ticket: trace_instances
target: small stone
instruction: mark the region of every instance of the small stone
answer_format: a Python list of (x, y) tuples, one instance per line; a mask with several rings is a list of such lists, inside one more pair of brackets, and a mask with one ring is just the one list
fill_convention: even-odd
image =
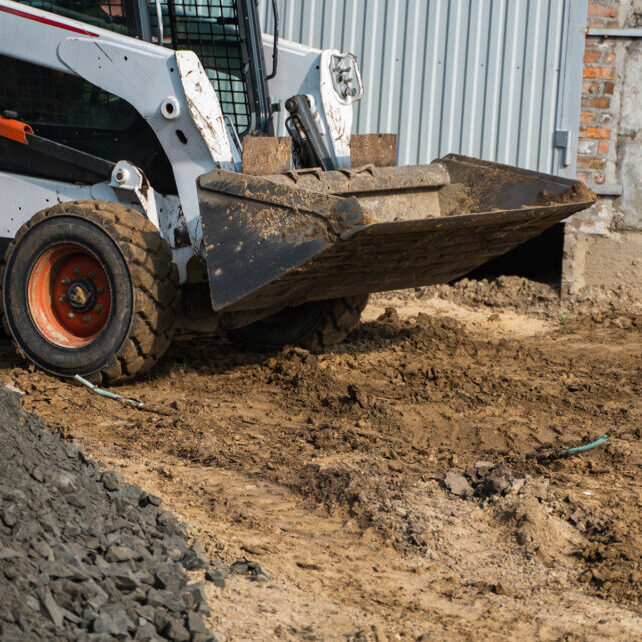
[(202, 620), (201, 616), (193, 612), (189, 612), (187, 616), (187, 627), (191, 633), (206, 633), (206, 628)]
[(495, 467), (494, 463), (486, 461), (477, 461), (474, 465), (474, 469), (477, 476), (480, 479), (488, 476), (492, 471)]
[(167, 566), (156, 571), (155, 576), (157, 585), (162, 589), (167, 590), (174, 593), (178, 593), (186, 584), (186, 580), (182, 573), (174, 571)]
[(56, 628), (60, 628), (63, 623), (63, 615), (62, 611), (54, 599), (49, 588), (45, 588), (42, 592), (41, 597), (41, 601), (47, 613), (48, 613)]
[(9, 528), (13, 528), (16, 523), (18, 519), (18, 510), (16, 505), (11, 505), (4, 509), (0, 513), (0, 518), (5, 525)]
[(42, 557), (48, 560), (53, 561), (54, 557), (53, 551), (49, 545), (45, 541), (39, 540), (32, 544), (32, 549), (38, 553)]
[(528, 478), (522, 487), (519, 491), (519, 496), (531, 496), (544, 501), (548, 496), (548, 482), (545, 480), (537, 480), (533, 478)]
[(92, 624), (94, 633), (104, 633), (122, 639), (129, 637), (128, 628), (129, 623), (127, 615), (124, 609), (118, 606), (109, 605), (103, 608)]
[(203, 568), (209, 566), (209, 559), (208, 559), (199, 543), (195, 543), (184, 555), (181, 562), (185, 569), (192, 570)]
[(109, 548), (105, 557), (108, 562), (125, 562), (125, 561), (141, 559), (141, 554), (129, 547), (116, 545)]
[(238, 575), (244, 575), (248, 573), (249, 567), (246, 560), (240, 560), (233, 563), (230, 567), (230, 573)]
[(107, 471), (102, 474), (101, 479), (103, 485), (107, 490), (111, 492), (119, 490), (122, 486), (122, 483), (118, 475), (113, 471)]
[(190, 638), (190, 633), (179, 620), (171, 619), (159, 632), (166, 638), (175, 642), (189, 642)]
[(444, 482), (445, 486), (455, 495), (465, 498), (471, 497), (473, 494), (473, 489), (465, 477), (461, 474), (450, 471), (445, 475)]
[(50, 481), (54, 487), (64, 494), (74, 492), (76, 489), (76, 477), (64, 471), (60, 471), (55, 473), (51, 476)]
[(221, 589), (225, 588), (225, 581), (228, 574), (226, 570), (222, 569), (216, 569), (212, 570), (205, 571), (205, 579)]
[(146, 622), (138, 627), (134, 639), (141, 642), (150, 642), (157, 639), (157, 633), (156, 628), (152, 623)]
[(203, 584), (199, 582), (199, 583), (188, 585), (185, 590), (184, 595), (190, 598), (195, 611), (209, 617), (211, 613), (208, 606)]
[(41, 466), (35, 466), (30, 472), (31, 477), (36, 481), (40, 482), (38, 483), (43, 483), (45, 478), (44, 476), (44, 472)]
[(11, 559), (22, 557), (24, 557), (24, 553), (9, 547), (0, 548), (0, 560)]

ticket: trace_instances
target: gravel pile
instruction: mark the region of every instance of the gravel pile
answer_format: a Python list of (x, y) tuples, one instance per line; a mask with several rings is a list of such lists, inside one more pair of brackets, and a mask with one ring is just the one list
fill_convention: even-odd
[(201, 615), (209, 615), (202, 583), (189, 584), (184, 569), (202, 568), (210, 564), (199, 547), (188, 548), (185, 534), (173, 515), (159, 508), (160, 500), (137, 487), (125, 484), (113, 471), (103, 472), (77, 449), (48, 432), (39, 418), (23, 411), (17, 396), (0, 384), (0, 535), (0, 640), (52, 639), (61, 640), (145, 640), (164, 639), (199, 642), (218, 639), (206, 630)]

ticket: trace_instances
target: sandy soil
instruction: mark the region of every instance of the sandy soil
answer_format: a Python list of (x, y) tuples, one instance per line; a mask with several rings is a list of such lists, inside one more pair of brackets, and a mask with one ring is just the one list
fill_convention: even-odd
[[(502, 639), (631, 640), (642, 638), (642, 494), (639, 483), (642, 464), (642, 315), (637, 307), (590, 303), (562, 308), (550, 290), (528, 282), (504, 279), (499, 286), (472, 282), (458, 287), (378, 295), (366, 310), (363, 324), (343, 346), (321, 356), (290, 348), (278, 354), (253, 355), (212, 334), (184, 332), (150, 376), (117, 391), (148, 403), (156, 412), (141, 412), (26, 367), (13, 356), (7, 341), (0, 344), (0, 378), (24, 392), (24, 406), (39, 413), (54, 430), (77, 441), (125, 477), (164, 498), (164, 506), (180, 515), (211, 556), (229, 564), (244, 557), (260, 563), (271, 578), (262, 583), (231, 575), (224, 590), (208, 583), (213, 629), (230, 639), (357, 640)], [(489, 497), (460, 498), (444, 487), (447, 472), (463, 473), (480, 460), (503, 465), (529, 483)], [(530, 452), (590, 442), (608, 431), (608, 445), (578, 457), (546, 463), (525, 457)]]

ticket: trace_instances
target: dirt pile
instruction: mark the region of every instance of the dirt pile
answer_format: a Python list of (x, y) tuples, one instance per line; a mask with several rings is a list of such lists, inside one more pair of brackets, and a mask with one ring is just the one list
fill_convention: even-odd
[(150, 640), (160, 636), (172, 640), (206, 641), (214, 639), (205, 628), (200, 614), (210, 614), (201, 584), (189, 584), (182, 565), (192, 568), (205, 563), (197, 549), (188, 549), (184, 532), (173, 515), (159, 508), (160, 499), (124, 482), (112, 471), (102, 472), (79, 451), (48, 432), (38, 418), (23, 411), (17, 395), (0, 384), (0, 415), (4, 418), (0, 430), (0, 637), (7, 640), (30, 639), (85, 640), (129, 639)]
[(642, 327), (642, 302), (632, 298), (623, 291), (586, 288), (580, 293), (561, 299), (556, 287), (517, 276), (500, 276), (493, 279), (472, 279), (464, 278), (452, 283), (374, 295), (374, 301), (384, 305), (388, 302), (410, 304), (423, 302), (435, 298), (453, 302), (473, 308), (484, 308), (501, 312), (510, 311), (552, 319), (564, 324), (571, 319), (581, 319), (591, 323), (625, 329)]

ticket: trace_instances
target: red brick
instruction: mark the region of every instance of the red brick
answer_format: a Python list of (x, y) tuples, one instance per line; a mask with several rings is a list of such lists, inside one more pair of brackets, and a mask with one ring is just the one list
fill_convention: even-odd
[(601, 109), (608, 109), (610, 106), (610, 97), (599, 96), (597, 97), (582, 97), (582, 107)]
[(611, 29), (615, 29), (619, 28), (619, 22), (617, 21), (608, 21), (606, 25), (607, 28)]
[(614, 67), (584, 67), (584, 78), (588, 78), (590, 79), (594, 78), (609, 79), (609, 80), (614, 79)]
[(588, 14), (591, 16), (600, 16), (605, 17), (616, 18), (618, 14), (617, 9), (593, 3), (592, 2), (589, 6)]
[(588, 173), (586, 172), (576, 172), (576, 176), (577, 180), (579, 180), (585, 183), (589, 182), (588, 181)]
[(600, 142), (598, 146), (598, 153), (603, 154), (607, 154), (609, 150), (609, 143), (607, 142)]
[(592, 50), (586, 49), (584, 55), (584, 63), (591, 63), (598, 62), (601, 56), (601, 52), (599, 51)]
[(585, 124), (595, 123), (595, 114), (594, 112), (586, 111), (581, 111), (580, 118), (580, 123)]
[(610, 138), (611, 133), (609, 129), (597, 127), (587, 127), (589, 128), (580, 129), (579, 136), (585, 138), (606, 140)]
[(583, 80), (582, 87), (582, 94), (595, 94), (599, 93), (600, 85), (599, 83), (588, 80)]
[(608, 94), (612, 95), (614, 91), (614, 83), (610, 82), (605, 82), (604, 85), (604, 94)]
[(578, 168), (583, 169), (591, 169), (598, 170), (603, 169), (607, 159), (596, 157), (578, 156), (577, 163)]

